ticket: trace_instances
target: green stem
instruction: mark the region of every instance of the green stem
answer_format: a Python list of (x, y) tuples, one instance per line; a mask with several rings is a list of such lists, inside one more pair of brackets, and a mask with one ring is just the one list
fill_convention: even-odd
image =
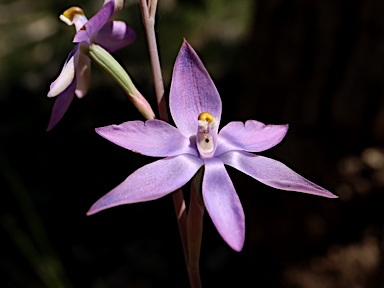
[(88, 49), (84, 48), (84, 53), (87, 53), (90, 58), (103, 70), (113, 78), (124, 91), (129, 98), (142, 115), (147, 119), (154, 119), (155, 117), (154, 113), (152, 109), (147, 101), (136, 88), (133, 83), (126, 71), (123, 68), (115, 59), (114, 57), (103, 48), (96, 44), (91, 44)]

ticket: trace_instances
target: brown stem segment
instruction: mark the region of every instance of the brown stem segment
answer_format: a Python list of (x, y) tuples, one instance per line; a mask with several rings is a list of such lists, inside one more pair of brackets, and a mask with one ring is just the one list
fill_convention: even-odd
[(201, 243), (202, 238), (203, 224), (203, 217), (204, 211), (199, 202), (194, 185), (194, 181), (192, 181), (191, 188), (191, 196), (188, 217), (188, 250), (189, 254), (188, 271), (190, 282), (192, 288), (200, 288), (202, 287), (199, 270), (199, 263)]
[(185, 203), (183, 194), (181, 189), (179, 189), (172, 193), (173, 201), (177, 219), (179, 231), (182, 243), (184, 255), (186, 266), (188, 266), (189, 257), (188, 256), (188, 247), (187, 226), (187, 215)]

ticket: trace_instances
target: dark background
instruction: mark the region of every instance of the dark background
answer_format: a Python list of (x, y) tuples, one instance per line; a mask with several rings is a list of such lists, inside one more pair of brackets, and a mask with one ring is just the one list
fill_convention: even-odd
[[(201, 258), (201, 273), (204, 287), (279, 287), (324, 288), (384, 287), (383, 265), (384, 147), (384, 2), (380, 0), (365, 1), (319, 0), (314, 1), (286, 0), (233, 1), (215, 0), (160, 0), (157, 31), (165, 84), (168, 91), (173, 64), (184, 37), (198, 52), (215, 82), (223, 100), (222, 126), (231, 121), (253, 119), (269, 124), (290, 124), (290, 129), (284, 140), (276, 147), (261, 154), (281, 161), (312, 181), (339, 195), (340, 199), (325, 199), (305, 194), (272, 189), (233, 169), (228, 170), (243, 205), (246, 217), (246, 237), (244, 249), (239, 253), (232, 251), (220, 237), (207, 214), (205, 218)], [(102, 1), (75, 3), (68, 1), (1, 1), (0, 5), (0, 193), (0, 263), (1, 287), (189, 287), (171, 196), (155, 201), (117, 207), (86, 218), (85, 213), (96, 200), (125, 179), (130, 173), (155, 159), (138, 155), (112, 144), (96, 134), (93, 128), (142, 118), (115, 83), (94, 65), (90, 93), (82, 100), (75, 99), (61, 122), (49, 133), (45, 132), (54, 100), (46, 98), (50, 84), (57, 76), (72, 46), (73, 29), (60, 22), (56, 17), (68, 7), (80, 3), (89, 17), (102, 5)], [(138, 41), (114, 55), (127, 69), (138, 87), (155, 108), (155, 103), (145, 37), (137, 1), (128, 1), (118, 18), (128, 22), (138, 32)]]

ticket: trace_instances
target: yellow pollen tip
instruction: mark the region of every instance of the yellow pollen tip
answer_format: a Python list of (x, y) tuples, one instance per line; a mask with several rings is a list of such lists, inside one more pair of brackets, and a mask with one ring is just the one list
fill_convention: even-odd
[(81, 14), (79, 15), (84, 15), (84, 12), (80, 7), (74, 6), (63, 12), (65, 13), (61, 14), (68, 19), (73, 20), (75, 16)]
[(214, 117), (208, 112), (203, 112), (199, 114), (198, 119), (198, 120), (205, 121), (209, 123), (211, 123), (214, 119)]

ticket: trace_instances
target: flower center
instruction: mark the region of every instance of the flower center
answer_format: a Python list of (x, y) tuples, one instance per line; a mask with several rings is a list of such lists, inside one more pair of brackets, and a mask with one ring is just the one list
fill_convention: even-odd
[(212, 116), (209, 112), (201, 112), (198, 117), (198, 129), (196, 137), (197, 147), (201, 157), (204, 158), (212, 157), (215, 151), (217, 144), (217, 129), (218, 123), (217, 119)]
[[(63, 12), (63, 13), (60, 17), (60, 18), (63, 22), (67, 22), (65, 21), (72, 23), (72, 22), (76, 15), (84, 15), (84, 12), (80, 7), (74, 6)], [(61, 18), (65, 18), (65, 20), (63, 19)], [(71, 25), (73, 24), (69, 24), (67, 25)]]
[(59, 16), (60, 20), (62, 21), (66, 24), (70, 26), (75, 25), (77, 31), (82, 30), (86, 29), (85, 28), (84, 24), (88, 21), (84, 14), (84, 12), (80, 7), (74, 6), (70, 8), (63, 12), (63, 14)]

